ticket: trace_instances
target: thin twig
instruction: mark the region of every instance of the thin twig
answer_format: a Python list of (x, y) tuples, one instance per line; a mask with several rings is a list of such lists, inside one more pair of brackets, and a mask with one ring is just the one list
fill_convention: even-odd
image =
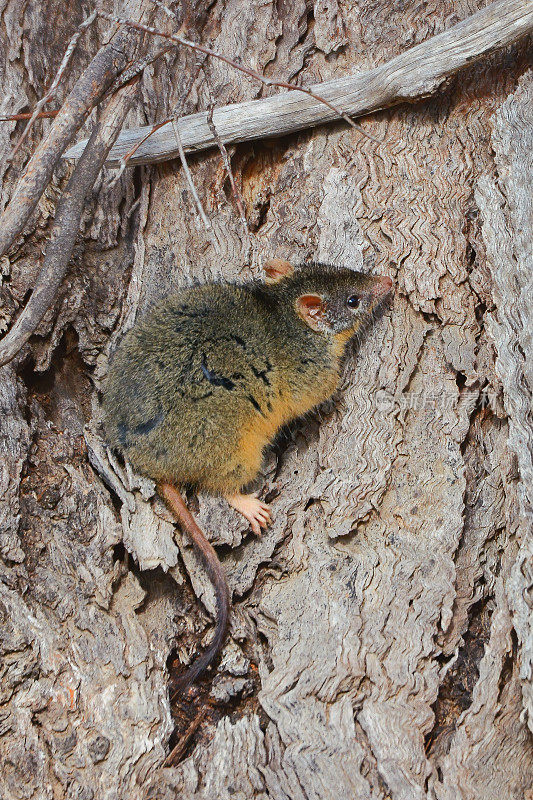
[(170, 10), (161, 0), (152, 0), (153, 4), (157, 6), (165, 13), (167, 17), (174, 21), (176, 20), (177, 15)]
[(248, 230), (248, 225), (245, 213), (242, 197), (235, 181), (228, 152), (217, 131), (213, 119), (213, 112), (215, 105), (208, 79), (204, 69), (204, 74), (206, 78), (206, 84), (209, 97), (209, 105), (207, 119), (207, 123), (221, 154), (223, 161), (230, 183), (232, 191), (239, 213), (240, 217), (245, 229)]
[[(154, 54), (145, 58), (144, 61), (132, 64), (122, 75), (118, 77), (115, 83), (109, 91), (114, 91), (121, 86), (125, 82), (141, 72), (148, 66), (167, 53), (179, 47), (178, 43), (174, 43), (158, 51)], [(168, 7), (158, 0), (151, 0), (155, 5), (159, 6), (170, 19), (175, 23), (177, 15), (173, 14)]]
[(141, 141), (132, 148), (123, 158), (124, 166), (126, 166), (128, 160), (133, 156), (140, 145), (144, 143), (147, 139), (161, 127), (169, 122), (170, 118), (168, 119), (156, 124), (154, 124), (152, 128)]
[(149, 55), (138, 61), (133, 62), (124, 69), (108, 90), (107, 95), (112, 94), (135, 77), (144, 71), (144, 69), (169, 52), (176, 49), (177, 44), (173, 44), (159, 50), (156, 53)]
[(185, 750), (192, 737), (206, 716), (205, 710), (200, 710), (189, 726), (186, 731), (168, 755), (163, 763), (163, 767), (168, 767), (173, 765), (179, 758)]
[[(21, 113), (0, 117), (0, 122), (28, 120), (32, 118), (34, 112), (23, 112)], [(58, 110), (51, 110), (49, 111), (41, 111), (36, 115), (35, 119), (48, 118), (52, 118), (56, 117), (59, 112)]]
[(233, 60), (204, 45), (195, 43), (181, 36), (160, 31), (153, 27), (104, 12), (97, 12), (104, 18), (125, 25), (137, 30), (168, 39), (176, 43), (218, 59), (267, 86), (275, 86), (304, 93), (321, 103), (325, 105), (355, 129), (376, 143), (383, 143), (368, 133), (339, 108), (310, 89), (289, 83), (268, 78), (260, 73)]
[(129, 160), (143, 143), (154, 133), (160, 128), (170, 122), (170, 118), (163, 121), (152, 126), (151, 130), (127, 153), (123, 157), (120, 162), (118, 172), (112, 176), (107, 183), (105, 188), (108, 189), (112, 187), (119, 180), (126, 168)]
[(92, 134), (88, 144), (76, 166), (58, 203), (50, 240), (47, 247), (43, 265), (30, 298), (11, 330), (0, 342), (0, 367), (9, 362), (19, 351), (32, 335), (53, 301), (66, 272), (77, 236), (84, 203), (106, 159), (108, 153), (120, 130), (137, 90), (137, 79), (111, 98)]
[(186, 158), (175, 117), (173, 118), (172, 123), (176, 139), (177, 148), (181, 161), (188, 185), (192, 195), (199, 214), (206, 229), (212, 232), (212, 226), (210, 221), (205, 213), (192, 178), (192, 176)]
[(97, 17), (97, 12), (94, 11), (79, 25), (77, 30), (71, 38), (65, 52), (58, 70), (50, 87), (44, 96), (38, 101), (30, 118), (12, 152), (8, 160), (12, 160), (27, 137), (35, 121), (38, 117), (45, 104), (55, 96), (56, 90), (72, 56), (78, 41), (86, 28), (88, 28)]

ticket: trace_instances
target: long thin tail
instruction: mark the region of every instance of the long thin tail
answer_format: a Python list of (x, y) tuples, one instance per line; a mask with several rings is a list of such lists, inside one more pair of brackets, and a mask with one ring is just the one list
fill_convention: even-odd
[(221, 564), (215, 551), (189, 511), (179, 491), (171, 484), (163, 482), (158, 485), (158, 492), (165, 500), (170, 508), (176, 515), (181, 526), (189, 534), (195, 551), (206, 570), (215, 590), (215, 594), (217, 610), (217, 619), (214, 637), (205, 652), (195, 660), (185, 672), (177, 678), (170, 676), (170, 686), (171, 700), (177, 695), (182, 695), (196, 680), (211, 663), (222, 645), (225, 637), (229, 618), (229, 593), (224, 573)]

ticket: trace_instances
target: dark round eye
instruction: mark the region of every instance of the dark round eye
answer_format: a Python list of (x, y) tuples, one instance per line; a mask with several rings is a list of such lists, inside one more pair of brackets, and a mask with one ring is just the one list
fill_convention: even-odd
[(359, 307), (360, 303), (360, 297), (356, 295), (352, 295), (348, 297), (347, 302), (348, 307), (352, 309), (356, 309)]

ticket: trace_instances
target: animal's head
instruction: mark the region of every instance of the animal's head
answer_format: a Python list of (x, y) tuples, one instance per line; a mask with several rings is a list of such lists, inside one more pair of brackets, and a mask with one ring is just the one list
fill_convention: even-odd
[(368, 275), (348, 269), (315, 262), (295, 268), (288, 262), (276, 259), (266, 263), (264, 267), (266, 284), (275, 287), (277, 293), (292, 306), (298, 315), (312, 330), (326, 334), (351, 336), (368, 325), (378, 309), (390, 294), (393, 286), (391, 279), (386, 277)]

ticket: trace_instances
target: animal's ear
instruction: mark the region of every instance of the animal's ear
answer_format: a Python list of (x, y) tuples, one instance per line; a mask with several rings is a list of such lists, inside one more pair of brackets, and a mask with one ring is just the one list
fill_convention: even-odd
[(286, 277), (292, 275), (294, 271), (294, 267), (287, 261), (280, 259), (270, 259), (265, 263), (263, 268), (264, 270), (266, 283), (275, 283)]
[(297, 312), (303, 320), (312, 330), (319, 331), (325, 331), (330, 330), (331, 326), (326, 318), (325, 310), (326, 311), (324, 300), (321, 296), (314, 294), (305, 294), (297, 298), (296, 303), (296, 308)]

